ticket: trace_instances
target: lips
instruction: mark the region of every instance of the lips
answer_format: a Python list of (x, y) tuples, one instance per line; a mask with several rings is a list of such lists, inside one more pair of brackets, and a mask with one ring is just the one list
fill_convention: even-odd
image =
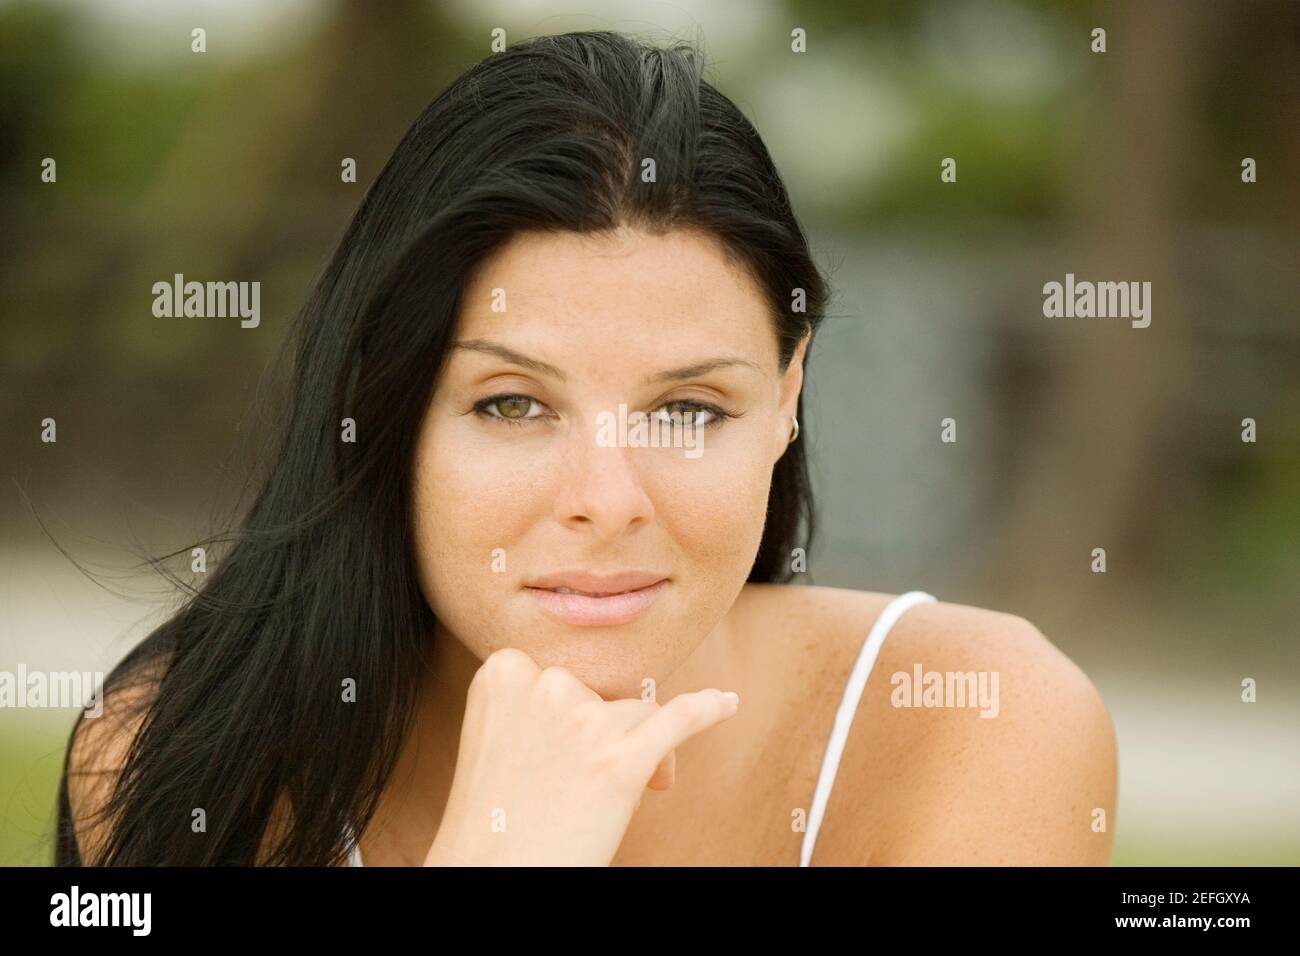
[(525, 589), (547, 615), (568, 626), (612, 626), (629, 623), (643, 614), (657, 599), (669, 582), (665, 575), (650, 572), (636, 571), (607, 575), (598, 575), (582, 571), (567, 571), (534, 579), (525, 584)]

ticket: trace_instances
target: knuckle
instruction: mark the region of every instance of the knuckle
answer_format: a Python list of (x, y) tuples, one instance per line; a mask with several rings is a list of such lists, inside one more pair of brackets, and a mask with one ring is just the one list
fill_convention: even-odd
[(636, 791), (644, 787), (649, 778), (632, 758), (620, 750), (612, 747), (597, 752), (593, 757), (593, 770), (598, 780), (617, 791)]
[(475, 674), (471, 683), (498, 683), (509, 682), (528, 673), (530, 668), (534, 666), (526, 654), (514, 648), (507, 647), (496, 650), (488, 656)]
[(568, 688), (578, 683), (578, 679), (571, 671), (564, 667), (552, 664), (541, 671), (538, 678), (539, 682), (549, 686), (561, 688)]
[(540, 695), (548, 699), (558, 699), (567, 696), (571, 690), (576, 679), (567, 669), (555, 665), (551, 665), (541, 670), (536, 679), (536, 689)]
[(575, 708), (571, 716), (575, 729), (581, 733), (594, 734), (604, 730), (608, 725), (608, 719), (601, 703), (597, 702), (584, 702), (583, 704)]

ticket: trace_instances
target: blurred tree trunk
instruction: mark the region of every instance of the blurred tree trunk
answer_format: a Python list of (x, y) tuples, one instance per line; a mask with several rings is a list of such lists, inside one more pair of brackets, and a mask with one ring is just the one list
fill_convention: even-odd
[[(1049, 621), (1078, 620), (1092, 592), (1091, 551), (1105, 548), (1108, 583), (1145, 578), (1143, 543), (1153, 497), (1161, 494), (1162, 484), (1181, 477), (1162, 468), (1162, 433), (1179, 417), (1178, 399), (1190, 370), (1184, 359), (1184, 292), (1180, 287), (1178, 199), (1185, 152), (1192, 147), (1190, 97), (1198, 67), (1197, 48), (1213, 36), (1218, 17), (1242, 14), (1201, 4), (1169, 1), (1115, 5), (1096, 25), (1106, 27), (1108, 49), (1094, 66), (1101, 88), (1072, 154), (1060, 160), (1071, 164), (1080, 233), (1073, 247), (1087, 252), (1076, 264), (1044, 279), (1062, 281), (1067, 270), (1081, 281), (1151, 281), (1151, 325), (1133, 329), (1127, 319), (1082, 318), (1047, 320), (1073, 324), (1063, 338), (1073, 350), (1052, 380), (1042, 406), (1053, 411), (1041, 419), (1037, 435), (1021, 438), (1033, 450), (1019, 486), (1002, 490), (1014, 503), (1006, 520), (996, 527), (980, 590), (999, 606)], [(1232, 176), (1237, 160), (1225, 156), (1225, 175)]]

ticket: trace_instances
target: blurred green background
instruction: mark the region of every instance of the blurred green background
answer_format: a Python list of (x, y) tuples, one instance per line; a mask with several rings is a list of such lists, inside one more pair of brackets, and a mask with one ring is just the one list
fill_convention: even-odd
[[(813, 583), (895, 592), (921, 587), (950, 602), (988, 606), (1027, 617), (1090, 675), (1109, 704), (1121, 745), (1115, 864), (1300, 863), (1300, 312), (1299, 308), (1300, 15), (1294, 2), (582, 2), (146, 2), (139, 0), (0, 4), (0, 461), (0, 670), (107, 670), (177, 602), (158, 579), (133, 570), (132, 546), (171, 551), (205, 532), (244, 475), (240, 444), (265, 423), (264, 370), (369, 182), (419, 110), (488, 49), (493, 28), (509, 39), (580, 29), (620, 29), (659, 42), (702, 39), (713, 66), (708, 77), (753, 119), (779, 166), (836, 296), (809, 363), (805, 422), (824, 522), (808, 568)], [(0, 709), (0, 864), (46, 864), (61, 753), (75, 710)], [(262, 324), (155, 319), (151, 285), (174, 275), (262, 281)], [(1081, 279), (1152, 282), (1152, 321), (1043, 318), (1041, 286), (1070, 272)], [(102, 583), (84, 577), (44, 535), (36, 516)], [(958, 443), (939, 443), (939, 421), (956, 418)], [(357, 159), (358, 184), (340, 182), (341, 158)], [(58, 444), (40, 442), (40, 421), (58, 420)], [(940, 183), (942, 158), (958, 160), (957, 183)], [(57, 184), (40, 182), (43, 158), (57, 159)], [(1107, 549), (1107, 573), (1091, 573), (1092, 548)], [(1242, 158), (1257, 160), (1258, 183), (1241, 182)], [(207, 53), (190, 52), (192, 28), (206, 29)], [(1241, 442), (1242, 418), (1258, 421), (1258, 442)], [(1241, 703), (1242, 679), (1258, 681), (1258, 702)], [(1107, 30), (1107, 52), (1090, 52), (1092, 28)], [(793, 28), (807, 30), (807, 53), (790, 52)]]

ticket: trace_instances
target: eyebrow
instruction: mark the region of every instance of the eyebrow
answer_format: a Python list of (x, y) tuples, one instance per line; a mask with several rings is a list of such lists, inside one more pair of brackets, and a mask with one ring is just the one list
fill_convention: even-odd
[(679, 368), (658, 373), (645, 379), (644, 384), (651, 384), (695, 378), (701, 376), (718, 369), (730, 367), (745, 367), (761, 372), (761, 368), (754, 362), (736, 357), (721, 357)]
[[(482, 339), (472, 339), (455, 343), (453, 348), (493, 355), (515, 365), (553, 377), (561, 381), (567, 381), (564, 373), (554, 366), (532, 358), (500, 344)], [(761, 372), (761, 367), (752, 361), (732, 356), (724, 356), (657, 373), (642, 380), (645, 385), (695, 378), (721, 368), (736, 367), (745, 367)]]
[(472, 339), (455, 343), (453, 348), (494, 355), (512, 364), (556, 378), (562, 381), (566, 380), (564, 373), (554, 366), (529, 357), (497, 343), (481, 339)]

